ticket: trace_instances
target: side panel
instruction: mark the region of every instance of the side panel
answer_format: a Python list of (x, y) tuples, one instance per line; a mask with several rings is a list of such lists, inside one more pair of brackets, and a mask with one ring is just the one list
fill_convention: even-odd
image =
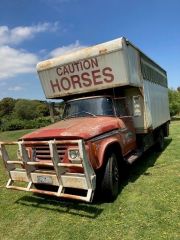
[(170, 120), (169, 108), (168, 95), (168, 88), (165, 87), (149, 81), (144, 80), (144, 102), (145, 108), (144, 117), (145, 127), (146, 129), (150, 128), (154, 129), (157, 127)]
[(127, 56), (129, 69), (128, 74), (129, 72), (129, 76), (130, 86), (131, 84), (133, 85), (140, 86), (142, 85), (141, 72), (140, 65), (140, 61), (139, 52), (135, 48), (130, 45), (127, 45), (126, 50), (127, 48)]

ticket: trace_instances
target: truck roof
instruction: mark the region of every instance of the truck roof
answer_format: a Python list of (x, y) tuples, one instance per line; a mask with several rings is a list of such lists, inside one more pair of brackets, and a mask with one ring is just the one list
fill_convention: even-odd
[(39, 76), (46, 98), (61, 98), (74, 95), (106, 89), (129, 85), (138, 87), (142, 86), (141, 75), (139, 71), (141, 58), (157, 72), (166, 78), (166, 71), (125, 38), (120, 38), (80, 50), (43, 61), (37, 64), (37, 69)]
[(50, 59), (40, 62), (37, 65), (37, 72), (49, 69), (55, 67), (59, 65), (64, 65), (68, 63), (97, 56), (121, 49), (122, 47), (123, 41), (126, 39), (123, 37), (117, 39), (103, 43), (93, 46), (85, 48), (75, 51), (71, 53), (66, 53), (60, 56)]
[(117, 50), (122, 49), (123, 43), (123, 42), (132, 46), (138, 51), (146, 58), (152, 63), (154, 64), (163, 71), (166, 72), (162, 67), (149, 57), (135, 45), (126, 38), (125, 37), (121, 37), (107, 42), (92, 46), (77, 50), (70, 53), (66, 53), (64, 54), (38, 63), (36, 68), (38, 72), (52, 68), (61, 64), (61, 65), (66, 64), (70, 62), (79, 60), (92, 57), (97, 56), (101, 54), (109, 53)]

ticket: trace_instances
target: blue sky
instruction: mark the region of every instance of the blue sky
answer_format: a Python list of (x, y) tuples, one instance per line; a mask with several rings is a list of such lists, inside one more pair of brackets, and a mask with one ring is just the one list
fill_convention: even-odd
[(128, 38), (132, 42), (167, 71), (169, 87), (177, 88), (180, 84), (180, 0), (174, 0), (110, 0), (30, 0), (1, 0), (0, 9), (0, 99), (6, 97), (36, 99), (45, 99), (36, 71), (36, 65), (39, 61), (62, 54), (68, 51), (72, 51), (80, 48), (97, 44), (123, 36)]

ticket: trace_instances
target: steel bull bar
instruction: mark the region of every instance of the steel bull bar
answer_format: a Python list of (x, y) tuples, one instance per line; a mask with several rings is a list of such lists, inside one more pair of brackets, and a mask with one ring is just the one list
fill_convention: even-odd
[[(71, 140), (61, 141), (52, 140), (48, 141), (30, 141), (8, 142), (0, 142), (0, 154), (3, 160), (6, 169), (9, 175), (9, 179), (5, 188), (26, 191), (43, 194), (55, 196), (62, 198), (66, 198), (80, 200), (88, 202), (92, 201), (96, 184), (96, 176), (94, 171), (89, 160), (85, 149), (85, 145), (83, 140)], [(80, 163), (61, 163), (58, 153), (57, 145), (72, 144), (76, 144), (79, 150), (80, 159)], [(35, 148), (38, 144), (48, 147), (50, 152), (50, 161), (36, 161), (29, 157), (26, 147)], [(16, 145), (18, 150), (17, 159), (15, 160), (10, 159), (9, 155), (9, 149), (8, 145)], [(43, 184), (53, 186), (57, 186), (57, 191), (45, 190), (38, 189), (34, 186), (37, 184)], [(80, 189), (84, 190), (85, 194), (81, 195), (78, 190), (78, 194), (72, 194), (66, 193), (67, 188), (72, 189)], [(70, 168), (75, 168), (73, 167), (83, 169), (83, 173), (73, 173), (67, 170)], [(19, 186), (17, 182), (23, 182), (28, 183), (26, 187)], [(43, 165), (46, 169), (41, 169)], [(22, 168), (18, 168), (19, 165)], [(49, 166), (52, 169), (48, 169)]]

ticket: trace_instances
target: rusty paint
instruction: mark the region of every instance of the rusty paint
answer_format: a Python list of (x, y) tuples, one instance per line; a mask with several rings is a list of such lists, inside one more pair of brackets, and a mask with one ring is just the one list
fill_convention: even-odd
[(15, 181), (26, 182), (30, 181), (29, 180), (26, 173), (24, 169), (22, 170), (19, 169), (18, 171), (16, 170), (10, 171), (10, 175), (12, 180)]
[(68, 167), (72, 168), (70, 167), (82, 168), (82, 164), (78, 164), (66, 163), (58, 163), (58, 166), (66, 167), (70, 168)]
[(65, 194), (63, 193), (59, 195), (58, 193), (54, 192), (47, 191), (36, 189), (30, 189), (31, 192), (35, 193), (39, 193), (41, 194), (53, 196), (65, 198), (76, 200), (88, 201), (87, 200), (87, 198), (85, 197), (75, 195), (69, 194)]
[(65, 194), (63, 193), (59, 195), (57, 192), (48, 191), (36, 189), (30, 189), (28, 190), (27, 188), (16, 186), (9, 186), (6, 188), (11, 189), (23, 191), (27, 191), (35, 193), (47, 195), (59, 197), (71, 199), (85, 201), (89, 202), (87, 198), (88, 197), (78, 196), (79, 195)]
[[(39, 67), (43, 70), (43, 69), (47, 69), (48, 67), (48, 69), (52, 67), (52, 63), (54, 63), (50, 60), (45, 60), (47, 61), (43, 61), (40, 65)], [(38, 68), (39, 63), (37, 66)]]
[(98, 55), (99, 53), (102, 49), (106, 49), (106, 52), (109, 52), (121, 49), (123, 44), (124, 38), (120, 38), (104, 43), (98, 44), (98, 45), (85, 48), (72, 53), (68, 53), (63, 55), (61, 55), (55, 58), (53, 58), (49, 60), (43, 61), (37, 64), (37, 70), (40, 71), (50, 68), (53, 66), (58, 66), (59, 64), (63, 64), (62, 65), (69, 63), (67, 62), (77, 61), (80, 59), (85, 59), (95, 56), (93, 55)]
[(53, 166), (53, 163), (52, 162), (42, 161), (38, 161), (36, 162), (29, 162), (25, 163), (28, 165), (35, 166)]
[(108, 49), (106, 48), (102, 49), (100, 49), (99, 52), (100, 55), (107, 53)]
[(54, 138), (59, 139), (72, 138), (78, 138), (89, 139), (106, 132), (110, 131), (114, 129), (118, 129), (120, 125), (119, 126), (119, 121), (117, 118), (111, 117), (98, 117), (94, 118), (90, 117), (83, 117), (79, 118), (75, 118), (64, 120), (61, 121), (44, 128), (39, 129), (32, 133), (26, 135), (22, 137), (23, 140), (28, 141), (32, 139), (52, 139)]
[[(126, 125), (128, 125), (128, 129), (131, 129), (131, 131), (135, 131), (133, 129), (132, 123), (127, 117), (126, 119), (122, 118), (123, 119), (112, 117), (98, 117), (94, 118), (90, 117), (84, 117), (80, 118), (74, 118), (61, 121), (44, 128), (38, 130), (32, 133), (25, 135), (23, 138), (26, 144), (33, 143), (29, 140), (34, 139), (47, 139), (51, 138), (51, 139), (55, 138), (60, 140), (62, 137), (64, 144), (68, 144), (69, 142), (63, 139), (67, 138), (80, 138), (87, 139), (91, 141), (96, 141), (99, 146), (98, 149), (89, 145), (88, 145), (86, 150), (88, 154), (89, 158), (94, 169), (98, 169), (102, 166), (103, 162), (104, 152), (107, 146), (115, 142), (119, 144), (121, 148), (123, 156), (125, 155), (130, 151), (136, 148), (135, 137), (131, 145), (129, 144), (123, 144), (125, 132), (120, 132), (114, 133), (113, 130), (116, 131), (119, 129), (126, 129)], [(74, 172), (82, 172), (80, 167), (76, 168), (75, 166), (71, 166), (69, 171)], [(70, 161), (65, 159), (62, 161), (67, 163)], [(96, 139), (96, 136), (100, 136)], [(102, 140), (97, 140), (100, 138)], [(58, 140), (55, 141), (58, 143)]]

